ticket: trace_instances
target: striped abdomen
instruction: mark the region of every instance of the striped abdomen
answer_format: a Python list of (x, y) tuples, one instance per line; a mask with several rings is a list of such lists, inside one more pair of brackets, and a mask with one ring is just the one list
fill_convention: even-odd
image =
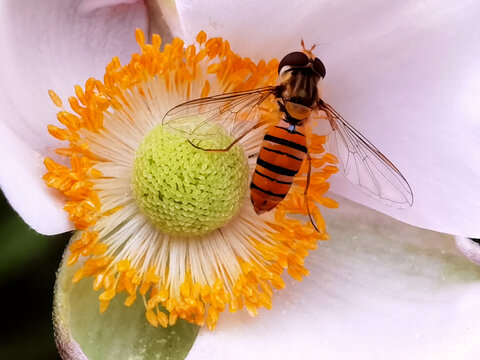
[(277, 126), (273, 126), (269, 128), (264, 138), (257, 162), (256, 168), (252, 178), (251, 187), (251, 200), (257, 215), (270, 210), (281, 202), (288, 192), (294, 179), (300, 168), (307, 152), (305, 135), (298, 130), (302, 127), (298, 127), (292, 132), (287, 129), (292, 125), (282, 120)]

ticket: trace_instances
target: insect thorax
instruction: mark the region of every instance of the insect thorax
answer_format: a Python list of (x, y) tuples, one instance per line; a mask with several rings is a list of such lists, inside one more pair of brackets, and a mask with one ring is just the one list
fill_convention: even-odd
[[(283, 89), (281, 96), (285, 104), (291, 102), (312, 109), (316, 107), (316, 104), (319, 97), (318, 90), (318, 84), (320, 77), (313, 72), (310, 68), (291, 68), (282, 74), (283, 79), (282, 80), (281, 85)], [(295, 117), (292, 113), (291, 115)]]

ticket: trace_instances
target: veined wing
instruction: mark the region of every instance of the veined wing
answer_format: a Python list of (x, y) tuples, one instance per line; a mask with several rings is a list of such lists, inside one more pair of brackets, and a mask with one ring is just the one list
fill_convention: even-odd
[(363, 191), (389, 205), (400, 207), (407, 207), (413, 205), (413, 193), (411, 188), (406, 179), (390, 160), (383, 155), (379, 150), (341, 116), (329, 105), (321, 101), (318, 109), (325, 111), (333, 132), (328, 136), (327, 145), (328, 150), (337, 155), (340, 162), (339, 168), (347, 178), (353, 183), (359, 186)]
[(261, 103), (268, 97), (276, 91), (276, 86), (270, 86), (251, 90), (229, 93), (191, 100), (176, 106), (168, 111), (163, 118), (162, 124), (169, 130), (185, 136), (189, 140), (202, 139), (210, 139), (217, 134), (238, 135), (252, 128), (257, 124), (259, 119), (258, 108)]

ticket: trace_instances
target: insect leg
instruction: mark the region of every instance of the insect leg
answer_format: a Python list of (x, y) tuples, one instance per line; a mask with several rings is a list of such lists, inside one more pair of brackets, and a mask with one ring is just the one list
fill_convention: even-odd
[(315, 230), (320, 233), (320, 231), (316, 225), (310, 210), (309, 202), (308, 197), (308, 191), (310, 183), (311, 169), (311, 157), (309, 152), (307, 152), (306, 157), (306, 158), (308, 162), (308, 168), (306, 185), (304, 191), (304, 200), (307, 207), (307, 210), (310, 221)]
[(187, 140), (192, 146), (200, 150), (212, 152), (227, 152), (234, 146), (249, 133), (253, 130), (267, 124), (267, 123), (268, 122), (264, 121), (263, 122), (259, 122), (238, 137), (229, 145), (225, 148), (221, 149), (211, 149), (203, 148), (195, 144), (190, 140)]

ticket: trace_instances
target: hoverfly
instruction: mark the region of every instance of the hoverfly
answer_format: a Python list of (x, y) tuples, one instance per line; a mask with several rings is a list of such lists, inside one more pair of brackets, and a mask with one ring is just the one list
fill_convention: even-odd
[[(278, 104), (280, 117), (277, 124), (269, 127), (264, 137), (251, 183), (251, 201), (257, 214), (272, 210), (280, 203), (287, 194), (304, 160), (308, 161), (307, 183), (304, 192), (308, 209), (307, 197), (311, 168), (311, 160), (304, 130), (305, 123), (312, 118), (327, 118), (332, 132), (328, 135), (327, 146), (339, 159), (341, 172), (352, 182), (370, 195), (388, 204), (400, 207), (413, 205), (413, 194), (410, 186), (400, 171), (372, 144), (320, 97), (319, 84), (326, 74), (326, 69), (322, 61), (313, 54), (314, 45), (309, 51), (301, 40), (302, 50), (287, 54), (280, 62), (278, 68), (279, 80), (278, 85), (212, 96), (188, 101), (169, 110), (163, 118), (163, 124), (186, 135), (191, 145), (206, 151), (227, 151), (252, 130), (261, 126), (256, 113), (263, 102), (272, 95)], [(241, 128), (243, 132), (227, 147), (220, 149), (202, 149), (191, 141), (197, 138), (205, 138), (211, 135), (204, 125), (213, 123), (232, 129)], [(184, 126), (192, 115), (199, 115), (203, 119), (191, 129)], [(308, 208), (311, 224), (316, 228)], [(244, 119), (251, 119), (250, 123)]]

